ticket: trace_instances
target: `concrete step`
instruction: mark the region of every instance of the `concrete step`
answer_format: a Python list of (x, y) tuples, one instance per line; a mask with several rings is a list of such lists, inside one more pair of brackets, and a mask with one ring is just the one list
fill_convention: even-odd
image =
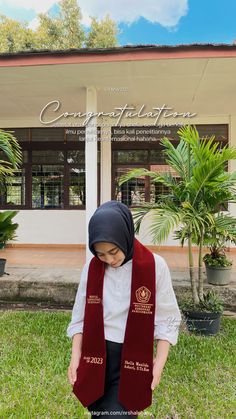
[[(73, 306), (74, 301), (79, 282), (81, 270), (80, 268), (51, 268), (39, 266), (32, 266), (28, 268), (16, 267), (12, 266), (8, 268), (7, 273), (0, 277), (0, 299), (3, 303), (24, 302), (22, 303), (32, 302), (40, 304), (51, 304), (56, 306), (71, 307)], [(204, 289), (214, 289), (218, 291), (224, 302), (226, 310), (236, 312), (236, 276), (234, 272), (232, 276), (232, 281), (229, 285), (223, 286), (216, 286), (207, 284), (205, 279)], [(186, 269), (172, 270), (171, 272), (173, 285), (179, 302), (183, 296), (191, 296), (190, 283), (187, 267)]]

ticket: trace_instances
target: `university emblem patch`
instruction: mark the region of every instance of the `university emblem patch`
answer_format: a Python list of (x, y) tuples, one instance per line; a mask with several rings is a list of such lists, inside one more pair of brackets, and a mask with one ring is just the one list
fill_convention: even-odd
[(139, 303), (148, 303), (149, 300), (151, 296), (151, 292), (144, 286), (141, 287), (137, 289), (135, 295), (136, 293), (136, 298)]

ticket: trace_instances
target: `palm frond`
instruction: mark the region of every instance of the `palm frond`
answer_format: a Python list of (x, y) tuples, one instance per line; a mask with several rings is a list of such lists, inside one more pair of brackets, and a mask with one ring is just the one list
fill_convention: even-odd
[(119, 186), (128, 181), (134, 178), (137, 178), (143, 176), (151, 176), (149, 177), (154, 178), (158, 175), (157, 174), (156, 172), (149, 171), (148, 169), (142, 168), (136, 168), (121, 176), (120, 177), (118, 181)]
[(156, 208), (156, 207), (155, 203), (154, 205), (149, 203), (145, 203), (140, 206), (141, 207), (131, 208), (131, 212), (133, 217), (135, 232), (135, 234), (138, 234), (140, 230), (141, 225), (144, 218), (152, 209)]
[(181, 212), (176, 208), (165, 206), (163, 204), (163, 207), (153, 211), (151, 224), (149, 228), (149, 231), (152, 237), (153, 243), (160, 244), (167, 240), (170, 233), (178, 226), (181, 221)]
[(164, 154), (166, 157), (166, 161), (173, 170), (176, 171), (179, 177), (186, 180), (188, 176), (188, 160), (189, 156), (188, 154), (189, 152), (187, 144), (183, 141), (180, 141), (177, 147), (174, 147), (174, 146), (170, 140), (166, 138), (163, 138), (160, 142), (164, 147)]
[(21, 148), (19, 144), (14, 136), (12, 132), (3, 130), (0, 129), (0, 149), (9, 161), (14, 168), (17, 168), (20, 163), (21, 163), (22, 155)]

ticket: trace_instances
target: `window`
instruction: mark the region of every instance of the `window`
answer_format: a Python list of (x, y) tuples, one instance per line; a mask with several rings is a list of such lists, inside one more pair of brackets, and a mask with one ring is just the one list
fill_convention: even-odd
[(0, 201), (1, 205), (5, 206), (24, 206), (25, 204), (25, 172), (24, 168), (22, 168), (15, 172), (15, 176), (8, 176), (5, 180), (4, 184), (2, 185), (1, 186), (1, 192)]
[(64, 167), (55, 165), (32, 165), (32, 208), (63, 208), (63, 198), (64, 186), (63, 188)]
[(69, 169), (69, 204), (70, 206), (79, 205), (85, 205), (85, 171), (84, 169), (80, 169), (74, 168), (73, 167)]
[(147, 177), (136, 178), (124, 183), (120, 186), (118, 186), (118, 180), (121, 176), (134, 168), (135, 167), (130, 167), (124, 166), (126, 167), (117, 167), (115, 170), (115, 199), (119, 201), (124, 203), (129, 206), (133, 205), (134, 206), (139, 204), (144, 203), (147, 198), (146, 196), (147, 186)]
[[(145, 168), (154, 171), (163, 166), (150, 164), (150, 162), (154, 163), (154, 155), (158, 164), (163, 159), (161, 150), (122, 150), (122, 152), (117, 151), (113, 152), (113, 161), (115, 162), (113, 166), (114, 186), (114, 193), (113, 198), (122, 202), (129, 206), (136, 206), (145, 202), (156, 202), (159, 195), (163, 193), (163, 185), (152, 182), (148, 176), (144, 176), (132, 179), (119, 186), (118, 183), (119, 178), (131, 170), (137, 168)], [(122, 160), (127, 164), (122, 164), (120, 157), (122, 155)], [(129, 163), (129, 158), (131, 156), (131, 160)]]
[[(178, 140), (178, 126), (173, 126), (168, 128), (150, 127), (123, 127), (120, 129), (113, 127), (111, 131), (112, 137), (112, 199), (120, 201), (129, 206), (136, 206), (145, 202), (155, 203), (161, 195), (168, 193), (168, 188), (162, 184), (153, 182), (148, 176), (145, 176), (130, 180), (119, 186), (118, 181), (120, 177), (135, 168), (145, 168), (152, 171), (163, 172), (168, 172), (171, 168), (166, 164), (162, 147), (159, 140), (165, 136), (177, 144)], [(214, 125), (198, 125), (197, 128), (201, 137), (209, 137), (214, 134), (216, 141), (223, 145), (227, 144), (228, 138), (228, 126), (223, 124), (218, 124)], [(173, 175), (177, 177), (177, 173), (172, 173)]]
[[(10, 176), (6, 178), (0, 190), (0, 204), (2, 209), (84, 209), (86, 196), (85, 191), (85, 141), (81, 137), (79, 142), (77, 136), (70, 136), (67, 142), (66, 130), (62, 128), (22, 129), (10, 129), (21, 144), (23, 155), (22, 167), (16, 172), (14, 177)], [(98, 163), (99, 161), (99, 149), (98, 151)], [(85, 132), (85, 128), (80, 129)], [(99, 163), (98, 170), (101, 168)]]

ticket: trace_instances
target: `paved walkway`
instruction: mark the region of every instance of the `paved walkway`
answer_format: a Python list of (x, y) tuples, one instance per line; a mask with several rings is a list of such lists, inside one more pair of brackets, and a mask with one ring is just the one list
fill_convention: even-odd
[[(37, 247), (33, 248), (10, 248), (2, 250), (0, 256), (7, 259), (7, 262), (4, 276), (0, 277), (0, 300), (5, 302), (15, 301), (49, 302), (47, 303), (68, 306), (72, 306), (79, 281), (81, 269), (85, 261), (85, 251), (80, 249), (70, 248), (44, 248)], [(187, 254), (186, 249), (177, 248), (168, 250), (159, 248), (154, 251), (164, 257), (168, 264), (171, 270), (173, 284), (177, 297), (190, 292), (190, 284), (187, 263)], [(222, 296), (226, 303), (226, 308), (230, 310), (236, 311), (236, 252), (230, 252), (229, 256), (234, 260), (234, 267), (231, 278), (232, 280), (230, 285), (217, 287), (206, 284), (205, 287), (217, 289)], [(197, 264), (197, 253), (194, 252), (195, 263)]]
[[(60, 248), (51, 246), (47, 248), (43, 247), (33, 247), (9, 248), (1, 250), (0, 257), (7, 259), (7, 265), (10, 269), (11, 266), (16, 267), (26, 267), (33, 266), (37, 267), (42, 266), (46, 267), (81, 268), (85, 262), (85, 250), (80, 248), (70, 247), (64, 247)], [(167, 262), (169, 267), (173, 269), (185, 269), (188, 265), (188, 260), (187, 249), (179, 247), (169, 249), (157, 246), (151, 250), (159, 254), (164, 257)], [(233, 260), (233, 270), (236, 270), (236, 249), (227, 253), (229, 258)], [(197, 265), (197, 261), (198, 255), (197, 250), (193, 252), (195, 264)]]

